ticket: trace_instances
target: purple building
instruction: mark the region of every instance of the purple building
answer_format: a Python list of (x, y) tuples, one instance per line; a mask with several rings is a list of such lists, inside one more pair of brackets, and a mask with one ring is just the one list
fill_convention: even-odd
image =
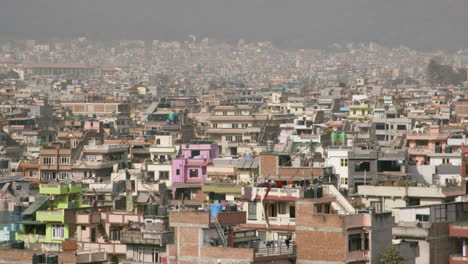
[(199, 142), (195, 142), (188, 144), (181, 144), (181, 156), (172, 160), (172, 182), (174, 199), (182, 198), (190, 200), (193, 198), (193, 193), (190, 189), (199, 185), (201, 186), (203, 182), (207, 177), (207, 165), (211, 163), (212, 159), (217, 158), (217, 145), (205, 141)]

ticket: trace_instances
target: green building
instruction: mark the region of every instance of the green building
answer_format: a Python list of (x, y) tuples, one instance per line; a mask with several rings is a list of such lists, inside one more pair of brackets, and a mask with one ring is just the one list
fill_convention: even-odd
[(74, 235), (74, 211), (69, 209), (87, 207), (82, 205), (82, 183), (74, 183), (64, 184), (58, 183), (56, 184), (40, 184), (40, 195), (22, 214), (23, 233), (16, 233), (16, 239), (25, 241), (27, 243), (42, 243), (44, 249), (50, 251), (60, 251), (62, 241)]

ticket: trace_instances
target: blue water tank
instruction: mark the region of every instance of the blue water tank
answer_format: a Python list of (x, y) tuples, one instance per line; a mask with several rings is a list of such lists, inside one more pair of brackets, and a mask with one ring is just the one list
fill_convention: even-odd
[(217, 217), (217, 214), (222, 212), (222, 204), (218, 203), (214, 203), (210, 205), (210, 216), (213, 218)]

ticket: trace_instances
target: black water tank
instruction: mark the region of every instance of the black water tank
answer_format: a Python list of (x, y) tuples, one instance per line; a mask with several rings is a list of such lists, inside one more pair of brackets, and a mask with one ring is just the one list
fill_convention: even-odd
[(158, 213), (158, 204), (153, 203), (149, 203), (147, 207), (147, 214), (149, 215), (156, 216)]
[(45, 263), (45, 255), (43, 254), (38, 254), (34, 253), (32, 257), (32, 264), (41, 264)]
[(47, 262), (45, 263), (50, 264), (58, 264), (58, 256), (56, 255), (48, 255), (47, 258)]
[(7, 169), (9, 166), (8, 167), (9, 161), (7, 160), (0, 160), (0, 169)]

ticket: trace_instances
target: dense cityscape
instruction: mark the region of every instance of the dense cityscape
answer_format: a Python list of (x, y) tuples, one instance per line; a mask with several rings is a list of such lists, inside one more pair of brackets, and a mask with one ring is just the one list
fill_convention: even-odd
[(360, 263), (409, 264), (467, 263), (468, 180), (468, 51), (420, 51), (403, 46), (390, 48), (377, 42), (337, 43), (321, 49), (282, 49), (269, 42), (253, 42), (241, 39), (235, 43), (189, 35), (185, 41), (94, 40), (86, 38), (39, 40), (0, 40), (0, 259), (0, 263), (86, 263), (147, 264), (151, 263), (314, 264)]

